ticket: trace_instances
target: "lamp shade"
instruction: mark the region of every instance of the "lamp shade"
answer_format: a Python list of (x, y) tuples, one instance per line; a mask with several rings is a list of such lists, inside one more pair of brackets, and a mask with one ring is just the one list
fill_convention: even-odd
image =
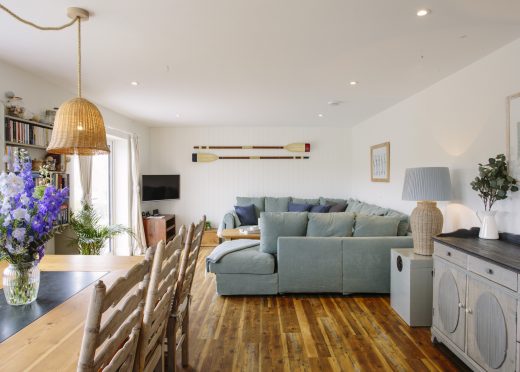
[(419, 168), (410, 168), (406, 169), (402, 198), (403, 200), (418, 201), (446, 201), (451, 200), (451, 184), (449, 168), (445, 167), (421, 167)]
[(106, 133), (103, 119), (101, 114), (97, 107), (89, 101), (83, 98), (74, 98), (62, 104), (56, 114), (54, 125), (50, 142), (47, 149), (49, 153), (72, 155), (74, 154), (83, 155), (88, 155), (105, 154), (110, 152), (107, 144)]

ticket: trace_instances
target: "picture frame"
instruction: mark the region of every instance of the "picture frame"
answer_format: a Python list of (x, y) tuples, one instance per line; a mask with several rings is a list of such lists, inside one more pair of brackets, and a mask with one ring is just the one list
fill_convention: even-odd
[(371, 182), (390, 182), (390, 142), (386, 142), (379, 144), (370, 147), (370, 164)]

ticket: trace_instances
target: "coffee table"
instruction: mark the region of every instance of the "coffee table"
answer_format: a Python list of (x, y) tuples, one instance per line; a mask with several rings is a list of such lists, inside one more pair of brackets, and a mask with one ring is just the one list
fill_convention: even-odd
[(226, 240), (249, 239), (260, 240), (260, 233), (250, 234), (244, 234), (240, 233), (239, 228), (234, 228), (236, 229), (224, 229), (222, 232), (222, 240)]

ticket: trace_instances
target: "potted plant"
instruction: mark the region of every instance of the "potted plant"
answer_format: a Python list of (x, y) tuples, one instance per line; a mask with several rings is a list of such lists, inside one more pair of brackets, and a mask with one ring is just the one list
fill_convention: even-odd
[(41, 169), (41, 174), (42, 181), (40, 186), (35, 186), (32, 171), (32, 162), (26, 150), (20, 149), (15, 152), (12, 172), (7, 173), (3, 172), (0, 176), (0, 259), (6, 260), (9, 264), (3, 273), (3, 288), (7, 303), (11, 305), (22, 305), (32, 303), (37, 297), (40, 280), (40, 273), (38, 265), (44, 254), (44, 244), (53, 237), (57, 230), (54, 224), (59, 214), (60, 208), (68, 197), (68, 188), (59, 190), (51, 185), (49, 174), (45, 169)]
[(495, 219), (496, 212), (491, 210), (496, 201), (507, 199), (509, 192), (517, 192), (519, 189), (517, 185), (517, 180), (510, 176), (508, 170), (508, 166), (505, 155), (500, 154), (493, 158), (489, 158), (489, 163), (484, 165), (479, 163), (479, 175), (470, 184), (473, 190), (477, 191), (484, 204), (484, 211), (481, 218), (477, 211), (477, 215), (482, 225), (480, 230), (479, 237), (485, 239), (498, 239), (499, 237)]
[(81, 209), (71, 215), (70, 222), (70, 226), (77, 236), (71, 239), (70, 244), (78, 247), (80, 255), (99, 255), (107, 240), (115, 237), (123, 233), (126, 233), (133, 237), (132, 230), (120, 224), (104, 226), (100, 224), (100, 217), (91, 204), (84, 202)]

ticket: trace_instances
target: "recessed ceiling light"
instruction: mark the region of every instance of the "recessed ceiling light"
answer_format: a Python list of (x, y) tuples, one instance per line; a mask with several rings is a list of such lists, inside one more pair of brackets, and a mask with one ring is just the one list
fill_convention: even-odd
[(130, 84), (133, 86), (138, 86), (139, 84), (140, 83), (136, 81), (132, 81)]
[(431, 13), (431, 10), (429, 9), (422, 9), (418, 10), (416, 14), (418, 15), (416, 16), (422, 17), (426, 16)]
[(175, 116), (177, 117), (175, 118), (180, 118), (180, 114), (177, 113)]
[(358, 81), (351, 81), (348, 83), (352, 86), (358, 85)]
[(344, 102), (340, 100), (330, 100), (332, 101), (327, 101), (328, 105), (333, 106), (338, 106), (342, 104)]
[(320, 118), (324, 117), (323, 116), (323, 114), (319, 113), (318, 116)]

